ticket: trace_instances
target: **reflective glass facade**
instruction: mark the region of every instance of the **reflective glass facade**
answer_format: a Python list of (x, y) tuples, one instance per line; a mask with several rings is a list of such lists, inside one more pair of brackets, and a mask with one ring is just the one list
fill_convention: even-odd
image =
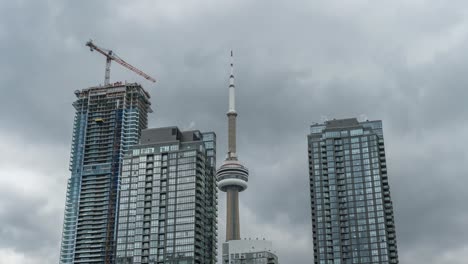
[(135, 147), (124, 157), (120, 185), (120, 191), (116, 254), (117, 263), (178, 263), (182, 264), (201, 263), (211, 264), (216, 262), (217, 224), (217, 192), (215, 176), (216, 137), (214, 133), (201, 133), (197, 131), (181, 132), (175, 127), (144, 130), (140, 144)]
[(387, 173), (383, 133), (381, 121), (373, 121), (359, 122), (355, 119), (330, 120), (322, 124), (311, 125), (311, 132), (308, 138), (308, 146), (312, 217), (314, 252), (314, 264), (381, 263), (398, 263), (394, 218)]
[(60, 263), (114, 263), (114, 247), (118, 181), (123, 153), (138, 142), (141, 132), (147, 125), (147, 113), (151, 111), (148, 93), (139, 84), (118, 84), (104, 87), (93, 87), (74, 92), (77, 98), (73, 105), (76, 110), (73, 131), (70, 166), (71, 176), (68, 181), (60, 257)]

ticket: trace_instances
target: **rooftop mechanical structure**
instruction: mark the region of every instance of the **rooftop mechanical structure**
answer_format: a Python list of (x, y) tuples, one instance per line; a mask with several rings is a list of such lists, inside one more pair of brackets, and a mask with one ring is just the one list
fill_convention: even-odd
[(229, 108), (227, 113), (228, 121), (228, 148), (227, 157), (220, 168), (217, 171), (217, 175), (218, 188), (222, 191), (227, 193), (227, 199), (226, 236), (226, 241), (235, 240), (240, 240), (239, 202), (239, 193), (247, 189), (247, 185), (249, 172), (247, 168), (238, 160), (236, 150), (236, 123), (237, 113), (235, 109), (235, 91), (233, 67), (233, 53), (231, 50), (231, 61), (230, 66), (231, 70), (229, 84)]

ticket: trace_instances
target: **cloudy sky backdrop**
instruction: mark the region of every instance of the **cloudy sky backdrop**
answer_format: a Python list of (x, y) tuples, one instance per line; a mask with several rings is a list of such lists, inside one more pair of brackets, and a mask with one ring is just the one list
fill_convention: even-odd
[[(223, 160), (226, 147), (226, 123), (229, 50), (235, 49), (238, 120), (238, 150), (240, 158), (250, 169), (249, 189), (241, 195), (241, 236), (272, 239), (282, 264), (312, 263), (313, 255), (309, 199), (306, 134), (311, 123), (333, 118), (358, 117), (383, 120), (391, 190), (396, 216), (397, 238), (401, 263), (424, 264), (468, 264), (468, 177), (468, 106), (468, 1), (408, 0), (375, 1), (359, 0), (295, 0), (291, 1), (251, 0), (221, 1), (217, 0), (63, 1), (3, 1), (0, 7), (0, 263), (37, 264), (57, 263), (59, 253), (72, 129), (74, 90), (103, 83), (105, 57), (89, 51), (84, 45), (89, 38), (105, 48), (111, 48), (124, 59), (157, 78), (159, 82), (155, 85), (113, 63), (110, 81), (138, 81), (152, 94), (153, 113), (150, 117), (150, 127), (176, 125), (183, 129), (192, 128), (215, 131), (218, 136), (218, 161)], [(225, 195), (220, 193), (219, 241), (224, 241)]]

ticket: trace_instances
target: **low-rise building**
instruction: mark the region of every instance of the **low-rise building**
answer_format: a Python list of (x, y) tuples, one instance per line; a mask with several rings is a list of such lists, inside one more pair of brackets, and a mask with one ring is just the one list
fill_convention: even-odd
[(278, 264), (278, 259), (276, 255), (272, 249), (272, 242), (267, 240), (231, 240), (222, 244), (222, 263), (227, 264)]

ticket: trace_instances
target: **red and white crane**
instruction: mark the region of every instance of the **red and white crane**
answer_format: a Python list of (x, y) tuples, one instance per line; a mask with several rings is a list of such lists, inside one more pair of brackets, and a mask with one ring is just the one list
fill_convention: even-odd
[(156, 82), (156, 80), (139, 69), (133, 66), (126, 62), (115, 54), (112, 50), (105, 49), (95, 45), (91, 40), (86, 43), (86, 46), (90, 47), (90, 52), (95, 50), (97, 51), (106, 57), (106, 62), (105, 77), (104, 84), (105, 86), (109, 85), (110, 81), (110, 69), (111, 61), (113, 60), (120, 64), (126, 68), (134, 72), (148, 80), (154, 82)]

